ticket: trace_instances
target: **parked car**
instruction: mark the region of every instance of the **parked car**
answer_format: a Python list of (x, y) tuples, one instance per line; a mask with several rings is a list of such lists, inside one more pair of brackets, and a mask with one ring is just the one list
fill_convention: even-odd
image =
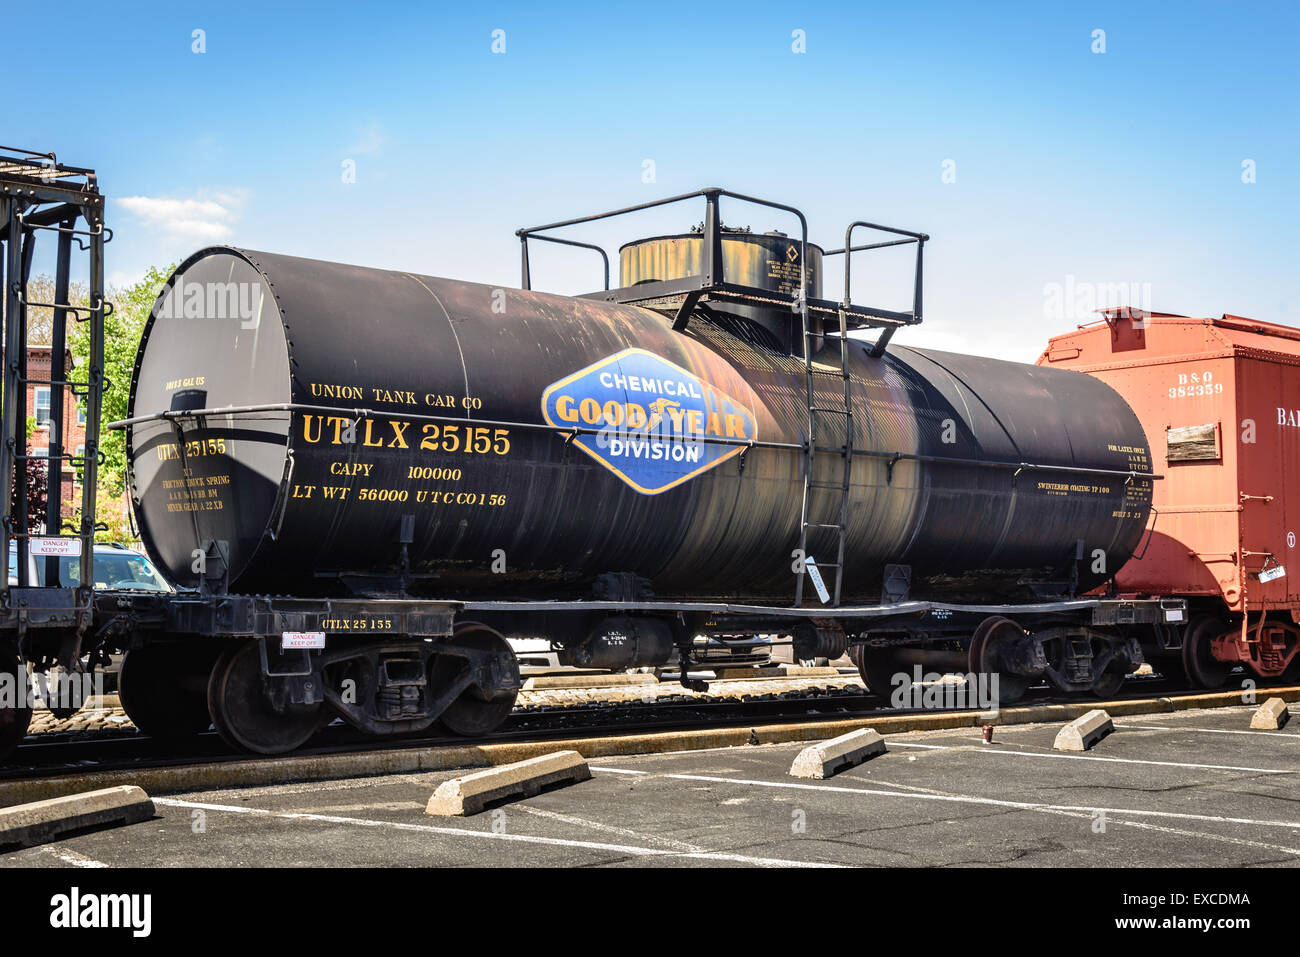
[[(696, 635), (693, 641), (692, 667), (694, 671), (708, 671), (726, 667), (765, 666), (772, 663), (772, 635), (746, 635), (723, 638), (714, 636)], [(666, 671), (680, 671), (680, 655), (675, 647), (663, 666), (630, 668), (625, 670), (630, 673), (650, 673), (658, 675)]]
[(707, 669), (714, 666), (761, 666), (771, 664), (773, 635), (744, 635), (725, 638), (705, 636), (696, 636), (694, 643), (694, 656), (700, 667)]
[(546, 668), (557, 670), (561, 667), (557, 653), (551, 648), (550, 640), (537, 638), (509, 638), (509, 642), (516, 655), (520, 667), (531, 667)]
[[(119, 543), (94, 545), (94, 588), (102, 590), (125, 590), (159, 592), (175, 591), (145, 555), (134, 551)], [(80, 556), (58, 556), (53, 559), (57, 564), (58, 581), (48, 583), (57, 587), (74, 587), (80, 583)], [(47, 585), (47, 570), (49, 558), (28, 554), (29, 582), (43, 587)], [(9, 557), (9, 585), (18, 585), (16, 544), (11, 542)]]

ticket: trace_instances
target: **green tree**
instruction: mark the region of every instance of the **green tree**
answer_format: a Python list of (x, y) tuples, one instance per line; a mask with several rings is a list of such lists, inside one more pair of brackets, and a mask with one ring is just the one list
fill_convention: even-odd
[[(102, 399), (102, 422), (106, 423), (127, 418), (131, 378), (143, 330), (159, 294), (175, 267), (169, 266), (163, 268), (151, 267), (142, 279), (127, 288), (110, 290), (107, 297), (115, 307), (105, 320), (104, 374), (110, 384)], [(106, 493), (117, 499), (122, 496), (125, 486), (127, 464), (124, 431), (100, 429), (100, 450), (103, 454), (99, 486), (101, 498)], [(74, 359), (74, 369), (70, 377), (76, 381), (85, 382), (88, 376), (90, 353), (89, 323), (69, 323), (68, 340)]]
[[(49, 306), (31, 305), (27, 311), (27, 342), (33, 345), (50, 345), (52, 337), (53, 311)], [(26, 297), (32, 302), (51, 303), (56, 302), (55, 279), (46, 273), (29, 278)], [(75, 280), (70, 283), (68, 297), (69, 305), (85, 305), (88, 299), (88, 288), (85, 282)], [(73, 316), (69, 313), (66, 318), (69, 326), (73, 325)]]

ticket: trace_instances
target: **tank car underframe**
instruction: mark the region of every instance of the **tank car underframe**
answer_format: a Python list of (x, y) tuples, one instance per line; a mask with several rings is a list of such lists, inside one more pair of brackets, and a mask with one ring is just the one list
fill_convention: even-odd
[[(1000, 704), (1008, 704), (1022, 696), (1031, 684), (1045, 682), (1067, 694), (1090, 693), (1106, 697), (1119, 690), (1124, 676), (1135, 671), (1145, 661), (1138, 629), (1151, 626), (1159, 619), (1143, 613), (1121, 625), (1104, 614), (1019, 614), (1015, 607), (998, 614), (956, 613), (934, 623), (912, 621), (868, 629), (854, 636), (850, 653), (871, 690), (884, 694), (901, 681), (898, 676), (919, 672), (972, 676), (998, 674), (1002, 684)], [(1167, 609), (1156, 608), (1156, 614), (1163, 615)]]
[[(1045, 679), (1065, 690), (1111, 693), (1104, 676), (1124, 677), (1143, 660), (1135, 637), (1186, 619), (1186, 602), (1180, 599), (1129, 600), (1097, 598), (1005, 605), (962, 605), (923, 601), (818, 610), (704, 601), (445, 601), (402, 599), (323, 599), (183, 593), (175, 596), (101, 591), (96, 594), (93, 651), (125, 653), (120, 680), (123, 705), (147, 734), (179, 738), (206, 730), (208, 718), (227, 741), (243, 750), (276, 754), (298, 747), (334, 716), (373, 735), (420, 732), (437, 722), (463, 736), (489, 734), (509, 715), (520, 687), (518, 663), (503, 635), (525, 623), (537, 634), (558, 633), (574, 644), (572, 621), (613, 625), (664, 660), (675, 644), (683, 660), (682, 682), (702, 685), (688, 676), (695, 635), (790, 635), (800, 656), (838, 657), (848, 646), (870, 686), (920, 664), (944, 672), (999, 672), (1014, 696), (1031, 680)], [(18, 745), (30, 714), (21, 708), (3, 716), (5, 750)], [(286, 634), (311, 637), (325, 647), (286, 650)], [(21, 657), (11, 645), (6, 663), (21, 666)]]
[[(456, 617), (461, 605), (445, 602), (384, 599), (342, 600), (220, 595), (145, 596), (125, 593), (98, 594), (99, 638), (127, 651), (122, 680), (129, 686), (183, 684), (207, 670), (206, 702), (215, 727), (232, 745), (263, 753), (291, 750), (334, 715), (369, 734), (398, 734), (422, 731), (440, 719), (462, 734), (490, 732), (509, 713), (520, 686), (517, 662), (507, 642), (485, 625)], [(146, 720), (144, 724), (193, 726), (182, 719), (192, 711), (190, 698), (176, 694), (171, 720)], [(160, 691), (137, 693), (127, 713), (144, 708), (151, 718), (158, 718)], [(289, 636), (310, 639), (328, 647), (289, 648)], [(173, 655), (163, 667), (156, 660), (181, 649), (212, 649), (206, 654)], [(283, 737), (270, 732), (280, 723), (298, 728)]]

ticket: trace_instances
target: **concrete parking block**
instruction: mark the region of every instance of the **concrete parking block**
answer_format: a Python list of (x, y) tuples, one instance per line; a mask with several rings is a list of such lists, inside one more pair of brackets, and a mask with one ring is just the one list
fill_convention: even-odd
[(1099, 741), (1114, 730), (1111, 718), (1104, 710), (1094, 709), (1065, 725), (1057, 735), (1053, 746), (1055, 750), (1076, 751), (1084, 751), (1090, 749)]
[(1252, 717), (1250, 728), (1258, 730), (1275, 730), (1280, 729), (1286, 725), (1290, 717), (1286, 702), (1282, 698), (1274, 697), (1268, 699), (1263, 705), (1259, 707)]
[(806, 748), (797, 755), (789, 772), (791, 776), (807, 778), (824, 779), (843, 769), (857, 765), (887, 750), (883, 737), (872, 729), (861, 729)]
[(511, 798), (535, 796), (545, 788), (561, 784), (569, 784), (591, 779), (591, 773), (586, 760), (576, 751), (566, 750), (458, 777), (445, 782), (438, 787), (427, 804), (426, 814), (438, 816), (465, 816), (481, 812), (488, 804)]
[(124, 785), (0, 809), (0, 846), (13, 845), (28, 847), (53, 841), (65, 833), (97, 826), (131, 824), (151, 818), (154, 814), (154, 806), (148, 795), (138, 786)]
[[(241, 759), (161, 766), (63, 772), (0, 780), (0, 805), (35, 801), (116, 785), (137, 784), (152, 794), (168, 794), (207, 788), (271, 786), (290, 780), (308, 782), (343, 779), (354, 776), (458, 771), (494, 762), (516, 761), (564, 750), (576, 750), (590, 758), (797, 743), (802, 746), (860, 729), (867, 718), (855, 717), (748, 725), (715, 725), (696, 729), (613, 734), (597, 729), (577, 731), (562, 740), (513, 740), (494, 743), (391, 748), (345, 753), (290, 754), (276, 758)], [(999, 740), (1014, 725), (1062, 723), (1093, 709), (1087, 704), (1033, 704), (999, 709), (995, 714), (967, 711), (930, 711), (915, 713), (884, 713), (869, 720), (876, 731), (892, 736), (912, 732), (977, 728), (996, 723)], [(1174, 697), (1133, 698), (1106, 704), (1106, 710), (1117, 718), (1162, 714), (1174, 716), (1193, 710), (1242, 708), (1241, 690), (1187, 694)], [(1300, 701), (1300, 686), (1268, 689), (1271, 694), (1291, 702)], [(784, 777), (790, 764), (783, 757), (780, 770)], [(585, 692), (572, 692), (575, 701), (584, 700)], [(627, 689), (620, 693), (641, 696), (643, 692)], [(693, 694), (674, 688), (675, 694)], [(1241, 717), (1231, 718), (1239, 728)]]

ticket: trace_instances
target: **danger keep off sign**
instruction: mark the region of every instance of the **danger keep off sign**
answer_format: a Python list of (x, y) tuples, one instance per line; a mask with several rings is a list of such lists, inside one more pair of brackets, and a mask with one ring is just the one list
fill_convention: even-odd
[(30, 553), (35, 556), (81, 556), (81, 541), (77, 538), (47, 537), (33, 537), (30, 541)]

